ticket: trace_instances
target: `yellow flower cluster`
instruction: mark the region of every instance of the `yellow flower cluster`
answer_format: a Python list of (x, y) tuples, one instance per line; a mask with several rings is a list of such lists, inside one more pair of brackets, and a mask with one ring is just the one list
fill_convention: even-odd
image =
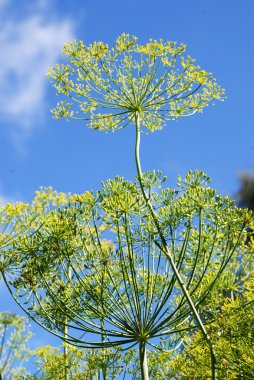
[(20, 215), (22, 215), (25, 210), (28, 206), (29, 205), (21, 202), (17, 202), (19, 203), (14, 203), (12, 204), (8, 203), (4, 208), (5, 213), (8, 218), (10, 217), (14, 217)]
[(82, 194), (75, 194), (70, 197), (70, 200), (73, 202), (81, 203), (88, 205), (93, 206), (95, 202), (95, 198), (92, 192), (91, 191), (87, 191)]
[(150, 42), (144, 45), (139, 45), (137, 48), (137, 52), (150, 56), (154, 57), (161, 56), (167, 54), (169, 54), (173, 56), (180, 54), (184, 52), (186, 48), (186, 45), (182, 44), (178, 46), (176, 42), (172, 42), (170, 41), (164, 44), (162, 39), (158, 40), (160, 41), (150, 39)]

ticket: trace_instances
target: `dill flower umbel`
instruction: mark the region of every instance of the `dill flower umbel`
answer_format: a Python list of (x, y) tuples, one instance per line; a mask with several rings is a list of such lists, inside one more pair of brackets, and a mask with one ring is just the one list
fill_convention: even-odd
[(52, 111), (54, 118), (59, 119), (61, 118), (87, 120), (90, 128), (107, 131), (119, 130), (132, 123), (137, 115), (143, 127), (150, 131), (154, 131), (163, 128), (168, 120), (173, 120), (179, 117), (189, 116), (201, 110), (216, 99), (223, 100), (224, 91), (216, 82), (211, 73), (201, 69), (190, 56), (184, 57), (186, 46), (175, 42), (164, 42), (150, 39), (146, 45), (137, 44), (137, 37), (126, 34), (121, 34), (112, 48), (101, 42), (96, 42), (87, 46), (81, 41), (73, 41), (64, 45), (62, 51), (66, 58), (67, 64), (58, 64), (49, 70), (48, 74), (58, 94), (68, 98), (68, 101), (62, 99)]

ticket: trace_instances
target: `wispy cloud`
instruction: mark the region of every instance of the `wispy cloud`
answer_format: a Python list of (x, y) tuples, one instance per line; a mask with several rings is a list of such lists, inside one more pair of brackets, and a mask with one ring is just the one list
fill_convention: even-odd
[[(45, 74), (49, 66), (53, 65), (59, 56), (60, 46), (67, 40), (72, 39), (74, 34), (74, 23), (72, 20), (52, 18), (51, 14), (46, 11), (38, 13), (38, 10), (18, 20), (10, 19), (3, 23), (0, 38), (1, 51), (0, 62), (0, 84), (1, 88), (0, 97), (1, 118), (13, 123), (12, 135), (22, 137), (23, 139), (30, 135), (31, 131), (39, 125), (46, 108), (46, 92), (48, 80)], [(0, 7), (3, 2), (5, 0), (0, 0)]]

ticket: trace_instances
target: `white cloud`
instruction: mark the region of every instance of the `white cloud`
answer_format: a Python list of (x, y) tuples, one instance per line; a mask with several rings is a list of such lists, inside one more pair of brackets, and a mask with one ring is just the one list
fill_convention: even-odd
[(0, 84), (1, 88), (0, 97), (1, 117), (13, 122), (14, 128), (11, 133), (17, 134), (23, 138), (29, 135), (34, 128), (39, 125), (45, 111), (46, 100), (45, 97), (48, 81), (46, 76), (47, 68), (55, 63), (59, 57), (60, 48), (63, 43), (73, 38), (74, 23), (69, 20), (46, 20), (46, 15), (41, 15), (36, 14), (16, 22), (10, 20), (3, 25), (0, 36), (1, 55), (0, 56)]

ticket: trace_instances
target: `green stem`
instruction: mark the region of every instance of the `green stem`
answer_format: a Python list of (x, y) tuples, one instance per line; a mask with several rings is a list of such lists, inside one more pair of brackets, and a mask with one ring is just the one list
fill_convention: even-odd
[[(68, 380), (68, 376), (67, 361), (68, 350), (65, 344), (64, 347), (64, 379), (67, 380)], [(68, 319), (66, 316), (65, 320), (65, 324), (66, 322), (64, 329), (64, 336), (66, 337), (68, 333), (68, 328), (66, 324), (68, 323)]]
[(140, 364), (141, 375), (141, 379), (144, 380), (149, 380), (148, 367), (147, 363), (146, 346), (146, 341), (141, 341), (139, 345)]
[[(68, 372), (68, 349), (66, 345), (66, 341), (65, 340), (64, 351), (64, 378), (65, 380), (69, 380), (70, 377)], [(68, 317), (65, 317), (64, 334), (64, 338), (67, 338), (68, 336)], [(68, 280), (71, 279), (72, 273), (71, 265), (68, 262), (68, 268), (67, 266), (68, 274), (68, 278), (66, 275), (66, 281), (68, 284)]]
[[(141, 167), (140, 158), (140, 118), (138, 113), (136, 113), (135, 118), (136, 134), (135, 157), (137, 171), (138, 175), (138, 179), (142, 194), (144, 198), (152, 217), (160, 237), (163, 248), (163, 251), (170, 263), (171, 267), (183, 293), (186, 298), (195, 319), (210, 349), (211, 363), (212, 380), (217, 380), (216, 369), (216, 358), (214, 348), (210, 338), (200, 317), (197, 310), (187, 289), (183, 281), (167, 245), (167, 243), (160, 226), (157, 215), (145, 191), (143, 184), (143, 175)], [(161, 245), (157, 242), (154, 242), (159, 246)]]
[[(7, 323), (4, 327), (4, 331), (2, 337), (1, 343), (0, 354), (0, 359), (1, 361), (2, 353), (4, 348), (4, 344), (7, 330)], [(1, 380), (1, 376), (0, 379)]]
[[(107, 376), (106, 359), (105, 348), (102, 348), (103, 362), (102, 372), (102, 376), (103, 380), (107, 380)], [(101, 341), (104, 342), (105, 340), (105, 333), (104, 322), (104, 318), (101, 318), (101, 331), (102, 329)]]

